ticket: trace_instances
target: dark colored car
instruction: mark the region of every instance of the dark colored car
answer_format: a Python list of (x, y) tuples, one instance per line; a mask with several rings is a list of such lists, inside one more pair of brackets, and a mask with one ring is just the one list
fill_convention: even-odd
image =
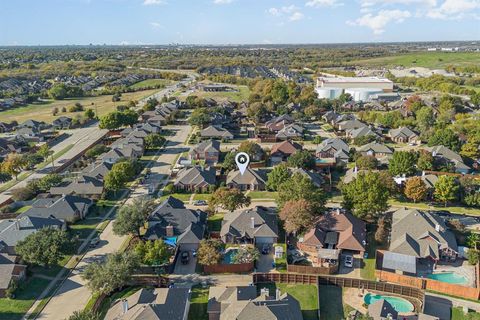
[(183, 251), (181, 254), (181, 263), (184, 264), (188, 264), (190, 259), (190, 253), (187, 251)]
[(262, 248), (262, 254), (266, 255), (270, 253), (270, 245), (268, 244), (264, 244)]

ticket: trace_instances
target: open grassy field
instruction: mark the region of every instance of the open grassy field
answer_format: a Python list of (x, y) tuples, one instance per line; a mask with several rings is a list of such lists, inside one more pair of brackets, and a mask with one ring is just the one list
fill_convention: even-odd
[(68, 112), (64, 113), (60, 112), (57, 116), (52, 116), (52, 110), (56, 107), (60, 110), (64, 107), (68, 108), (78, 102), (82, 104), (86, 109), (91, 108), (95, 111), (96, 107), (100, 116), (112, 111), (115, 110), (116, 106), (124, 104), (131, 100), (135, 101), (151, 95), (159, 90), (157, 88), (152, 90), (147, 90), (122, 94), (121, 101), (116, 102), (112, 102), (112, 96), (108, 95), (95, 97), (88, 97), (76, 99), (57, 100), (57, 101), (52, 100), (46, 102), (31, 104), (22, 107), (0, 112), (0, 121), (5, 122), (10, 122), (14, 120), (18, 121), (19, 123), (29, 119), (34, 119), (38, 121), (52, 122), (56, 118), (60, 116), (65, 116), (74, 117), (77, 115), (83, 115), (83, 112), (73, 113)]
[(166, 86), (172, 83), (172, 81), (164, 79), (148, 79), (136, 83), (130, 86), (130, 88), (134, 89), (151, 88), (151, 87), (163, 85)]
[(250, 90), (247, 86), (235, 85), (228, 85), (235, 88), (239, 91), (219, 92), (213, 92), (195, 91), (192, 95), (204, 98), (212, 98), (219, 101), (224, 101), (228, 100), (236, 102), (247, 101), (250, 94)]
[(472, 52), (420, 52), (416, 53), (411, 53), (377, 58), (354, 61), (355, 64), (379, 67), (389, 67), (398, 66), (411, 67), (442, 68), (451, 65), (459, 66), (474, 65), (480, 64), (480, 54)]

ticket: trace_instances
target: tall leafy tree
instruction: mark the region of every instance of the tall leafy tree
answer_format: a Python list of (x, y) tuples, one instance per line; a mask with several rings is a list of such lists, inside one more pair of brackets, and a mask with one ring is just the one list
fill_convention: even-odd
[(164, 137), (157, 133), (151, 133), (146, 136), (144, 140), (145, 146), (148, 149), (155, 149), (159, 148), (164, 144), (166, 140)]
[(206, 266), (220, 263), (222, 257), (221, 252), (223, 248), (224, 244), (220, 240), (214, 239), (204, 239), (200, 241), (199, 248), (197, 254), (199, 264)]
[(235, 211), (235, 210), (240, 208), (249, 206), (251, 202), (250, 197), (244, 195), (240, 190), (236, 189), (231, 189), (224, 187), (217, 189), (210, 197), (209, 205), (211, 208), (220, 207), (231, 212)]
[(292, 167), (307, 169), (311, 169), (314, 168), (315, 164), (315, 159), (311, 153), (307, 150), (301, 150), (291, 155), (288, 159), (288, 165)]
[(396, 176), (404, 174), (408, 176), (413, 175), (416, 171), (415, 165), (416, 161), (416, 156), (413, 152), (403, 151), (395, 151), (393, 155), (389, 162), (388, 168), (390, 173), (394, 176)]
[(428, 146), (437, 146), (442, 145), (449, 148), (454, 151), (458, 151), (460, 147), (460, 143), (458, 135), (452, 130), (448, 128), (440, 128), (435, 130), (434, 134), (429, 138), (428, 142)]
[(164, 264), (168, 262), (171, 255), (171, 252), (167, 246), (162, 239), (158, 239), (154, 241), (149, 240), (145, 242), (143, 241), (139, 241), (134, 250), (141, 260), (142, 263), (148, 265), (160, 265)]
[(272, 171), (267, 174), (268, 180), (267, 178), (266, 188), (272, 191), (277, 191), (278, 188), (281, 184), (289, 179), (291, 174), (290, 173), (287, 166), (286, 165), (282, 163), (282, 164), (275, 166)]
[(149, 214), (153, 211), (154, 207), (154, 203), (152, 200), (142, 197), (138, 197), (133, 200), (132, 204), (122, 206), (119, 211), (116, 218), (113, 222), (113, 232), (118, 235), (125, 235), (130, 234), (138, 236), (140, 235), (140, 228), (144, 225)]
[(325, 203), (325, 196), (323, 190), (320, 189), (314, 186), (313, 182), (307, 177), (301, 174), (297, 173), (289, 177), (291, 178), (284, 182), (278, 187), (278, 198), (277, 202), (280, 208), (282, 208), (286, 202), (294, 200), (305, 200), (309, 202), (315, 212), (319, 214), (323, 211)]
[(404, 192), (406, 197), (414, 201), (415, 202), (425, 199), (428, 190), (427, 187), (421, 177), (413, 177), (406, 180)]
[(457, 199), (459, 187), (456, 182), (455, 177), (451, 176), (443, 175), (438, 178), (438, 179), (435, 185), (434, 197), (439, 201), (444, 202), (444, 205), (447, 206), (448, 201), (452, 201)]
[(433, 170), (434, 166), (434, 159), (431, 153), (425, 150), (421, 150), (417, 159), (417, 167), (421, 170)]
[(279, 213), (279, 216), (282, 221), (284, 221), (284, 227), (286, 232), (291, 233), (296, 233), (300, 231), (305, 230), (313, 224), (314, 220), (318, 215), (310, 203), (304, 199), (298, 200), (291, 200), (286, 202)]

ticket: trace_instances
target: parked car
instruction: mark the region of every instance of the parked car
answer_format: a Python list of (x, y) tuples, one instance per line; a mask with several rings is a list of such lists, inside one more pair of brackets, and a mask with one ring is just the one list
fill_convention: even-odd
[(207, 201), (203, 200), (198, 200), (194, 202), (194, 206), (203, 206), (207, 205)]
[(270, 253), (270, 245), (268, 244), (264, 244), (262, 247), (262, 251), (261, 249), (262, 254), (266, 255)]
[(92, 248), (94, 248), (99, 244), (100, 240), (98, 237), (94, 237), (96, 238), (93, 238), (90, 242), (89, 246)]
[(184, 264), (188, 264), (190, 259), (190, 255), (189, 251), (183, 251), (181, 254), (181, 263)]
[(347, 256), (345, 257), (345, 261), (344, 263), (345, 267), (352, 268), (353, 266), (353, 257), (351, 256)]

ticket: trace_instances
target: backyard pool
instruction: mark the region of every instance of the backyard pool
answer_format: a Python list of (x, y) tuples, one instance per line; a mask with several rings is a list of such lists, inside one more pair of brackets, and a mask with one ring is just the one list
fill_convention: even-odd
[(453, 272), (442, 272), (440, 273), (435, 273), (428, 275), (428, 278), (431, 279), (443, 282), (454, 284), (466, 284), (469, 282), (468, 281), (464, 276), (457, 274)]
[(227, 248), (223, 256), (223, 263), (226, 264), (233, 264), (233, 260), (235, 255), (237, 254), (238, 250), (238, 248)]
[(368, 305), (374, 303), (379, 300), (383, 299), (390, 303), (395, 310), (400, 313), (405, 313), (412, 312), (414, 309), (414, 305), (407, 300), (402, 298), (391, 296), (386, 296), (375, 294), (367, 293), (364, 298), (364, 302)]

